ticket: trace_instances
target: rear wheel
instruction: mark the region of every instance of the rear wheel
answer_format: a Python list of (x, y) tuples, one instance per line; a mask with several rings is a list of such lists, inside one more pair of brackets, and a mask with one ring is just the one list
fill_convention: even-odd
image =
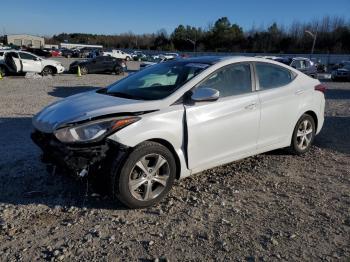
[(304, 114), (299, 120), (296, 125), (294, 130), (292, 139), (291, 148), (292, 152), (298, 155), (300, 155), (308, 151), (310, 148), (313, 142), (315, 135), (316, 130), (315, 129), (315, 122), (313, 118), (309, 115), (308, 114)]
[(168, 149), (159, 143), (151, 142), (144, 142), (135, 148), (127, 158), (119, 171), (115, 168), (113, 168), (112, 175), (112, 194), (119, 199), (122, 203), (131, 208), (143, 208), (151, 206), (159, 202), (170, 190), (174, 182), (176, 175), (176, 166), (174, 157)]

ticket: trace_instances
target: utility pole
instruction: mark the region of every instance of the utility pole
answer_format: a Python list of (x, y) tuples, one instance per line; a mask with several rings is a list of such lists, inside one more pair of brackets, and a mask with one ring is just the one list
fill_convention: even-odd
[(310, 59), (312, 55), (313, 55), (316, 42), (317, 36), (317, 31), (314, 33), (310, 32), (312, 31), (306, 30), (305, 33), (306, 33), (312, 37), (313, 38), (313, 42), (310, 56)]

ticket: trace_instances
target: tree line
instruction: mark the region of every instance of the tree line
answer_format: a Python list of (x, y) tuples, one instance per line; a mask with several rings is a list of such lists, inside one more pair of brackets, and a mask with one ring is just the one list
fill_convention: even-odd
[(341, 17), (334, 17), (326, 16), (320, 19), (315, 19), (309, 22), (304, 23), (300, 22), (294, 22), (288, 26), (281, 25), (274, 23), (266, 27), (253, 27), (249, 30), (244, 31), (241, 26), (235, 23), (231, 23), (227, 17), (220, 18), (212, 24), (208, 25), (205, 29), (188, 25), (180, 25), (175, 28), (173, 32), (169, 34), (163, 29), (151, 34), (133, 34), (132, 32), (114, 35), (105, 35), (74, 33), (62, 33), (45, 39), (48, 44), (57, 44), (61, 42), (92, 44), (99, 44), (109, 48), (156, 50), (183, 51), (192, 52), (190, 51), (229, 52), (281, 53), (309, 53), (313, 42), (313, 38), (307, 31), (317, 35), (317, 39), (315, 47), (315, 53), (350, 53), (350, 22)]

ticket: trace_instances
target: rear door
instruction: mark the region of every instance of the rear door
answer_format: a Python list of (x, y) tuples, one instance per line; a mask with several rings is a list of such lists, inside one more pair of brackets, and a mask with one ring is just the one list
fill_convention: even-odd
[(42, 70), (42, 65), (40, 59), (38, 57), (28, 53), (23, 52), (19, 52), (19, 54), (22, 64), (23, 68), (22, 71), (25, 72), (33, 72), (40, 73)]
[(260, 126), (258, 142), (258, 148), (272, 147), (290, 139), (290, 135), (294, 128), (302, 93), (303, 93), (296, 85), (294, 79), (296, 74), (283, 67), (268, 63), (259, 63), (261, 62), (255, 64), (258, 94), (260, 101), (261, 109)]
[(89, 71), (89, 72), (93, 73), (97, 73), (105, 71), (104, 70), (104, 64), (103, 64), (105, 57), (103, 56), (99, 56), (101, 57), (97, 57), (91, 60)]
[(195, 172), (237, 159), (244, 154), (249, 154), (255, 151), (258, 133), (258, 128), (260, 112), (258, 95), (254, 90), (254, 77), (252, 73), (252, 66), (248, 63), (236, 63), (224, 67), (211, 74), (208, 78), (201, 82), (197, 88), (214, 88), (220, 92), (220, 96), (217, 101), (205, 102), (198, 102), (194, 104), (185, 104), (188, 134), (188, 154), (189, 168)]
[(112, 57), (104, 57), (103, 65), (104, 71), (111, 71), (115, 68), (113, 66), (115, 62), (113, 61), (116, 61), (116, 58)]

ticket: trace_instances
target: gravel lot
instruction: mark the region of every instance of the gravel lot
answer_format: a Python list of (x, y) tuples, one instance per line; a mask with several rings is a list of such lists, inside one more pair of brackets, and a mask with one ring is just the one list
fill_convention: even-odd
[[(39, 161), (39, 149), (30, 141), (31, 117), (44, 106), (54, 101), (76, 93), (107, 85), (119, 79), (114, 75), (88, 75), (80, 78), (67, 74), (35, 80), (21, 77), (7, 77), (0, 84), (0, 261), (61, 260), (65, 261), (102, 260), (148, 261), (155, 259), (159, 261), (276, 261), (349, 261), (350, 255), (350, 83), (328, 83), (326, 118), (324, 129), (315, 141), (315, 145), (307, 155), (300, 157), (290, 155), (284, 150), (275, 151), (209, 170), (176, 183), (169, 196), (158, 206), (143, 210), (128, 210), (102, 194), (95, 193), (84, 181), (77, 181), (70, 177), (48, 173), (45, 166)], [(130, 68), (136, 65), (131, 63)]]

